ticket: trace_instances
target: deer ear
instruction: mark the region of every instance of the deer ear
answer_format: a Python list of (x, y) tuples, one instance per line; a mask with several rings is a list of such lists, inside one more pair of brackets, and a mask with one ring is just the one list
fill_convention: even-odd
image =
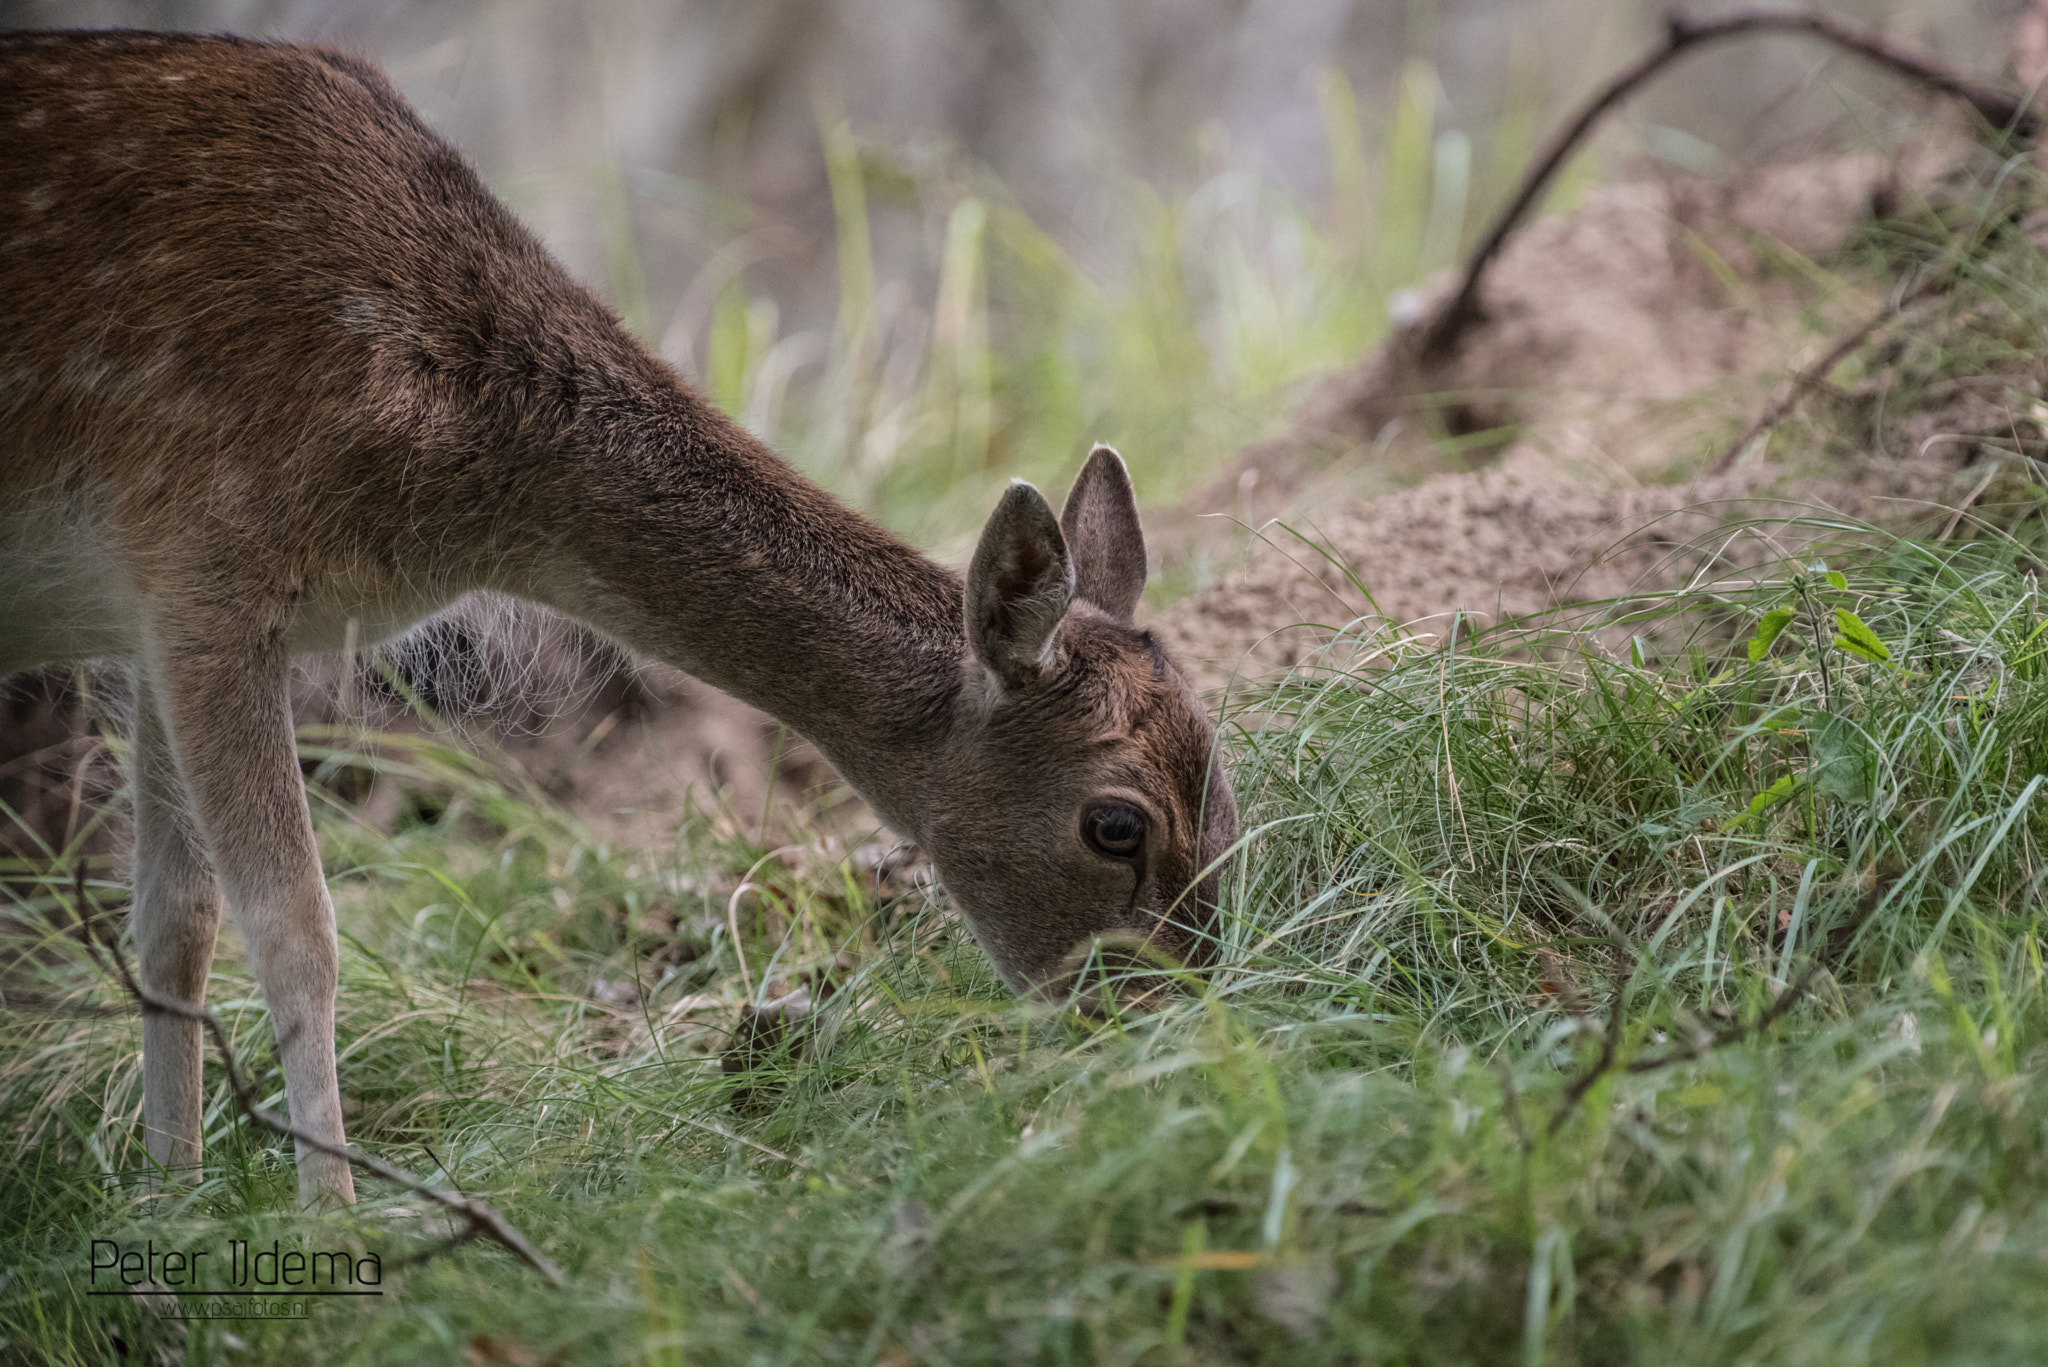
[(1020, 479), (1012, 483), (985, 526), (968, 573), (965, 605), (967, 638), (975, 657), (1010, 688), (1034, 682), (1042, 667), (1046, 650), (1074, 594), (1075, 575), (1064, 536), (1041, 492)]
[(1060, 521), (1075, 566), (1076, 594), (1122, 622), (1131, 622), (1146, 579), (1147, 558), (1133, 487), (1125, 464), (1116, 451), (1105, 445), (1095, 446), (1070, 491)]

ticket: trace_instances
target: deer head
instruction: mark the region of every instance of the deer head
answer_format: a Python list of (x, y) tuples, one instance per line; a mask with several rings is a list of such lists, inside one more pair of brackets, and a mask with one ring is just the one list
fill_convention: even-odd
[(1199, 961), (1216, 902), (1216, 864), (1237, 836), (1235, 807), (1218, 760), (1214, 727), (1187, 681), (1157, 641), (1133, 621), (1146, 573), (1145, 548), (1130, 478), (1116, 451), (1095, 447), (1057, 520), (1037, 488), (1014, 482), (986, 524), (966, 578), (965, 617), (970, 672), (947, 761), (952, 802), (929, 818), (926, 849), (1003, 978), (1018, 990), (1061, 991), (1092, 953), (1150, 964)]

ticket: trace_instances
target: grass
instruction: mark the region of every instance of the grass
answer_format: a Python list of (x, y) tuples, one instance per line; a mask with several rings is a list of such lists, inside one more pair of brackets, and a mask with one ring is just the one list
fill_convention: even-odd
[[(2038, 586), (2039, 443), (2013, 435), (2001, 531), (1966, 519), (1964, 540), (1894, 538), (1819, 516), (1763, 528), (1805, 548), (1740, 585), (1664, 593), (1438, 638), (1366, 626), (1232, 714), (1231, 759), (1248, 835), (1227, 880), (1214, 969), (1148, 1014), (1101, 1021), (1008, 999), (940, 897), (873, 874), (818, 826), (707, 810), (686, 817), (669, 851), (610, 849), (552, 809), (510, 761), (429, 738), (304, 737), (342, 941), (341, 1069), (356, 1141), (499, 1206), (569, 1274), (557, 1293), (491, 1246), (439, 1247), (447, 1231), (412, 1198), (374, 1186), (344, 1215), (297, 1215), (289, 1156), (241, 1122), (211, 1069), (206, 1181), (170, 1198), (142, 1191), (136, 1019), (65, 926), (71, 877), (59, 860), (13, 905), (0, 1033), (0, 1357), (26, 1362), (701, 1363), (1747, 1363), (2038, 1362), (2047, 1346), (2048, 993), (2042, 957), (2048, 755), (2048, 606)], [(873, 506), (906, 508), (922, 483), (970, 505), (997, 469), (1065, 461), (1104, 411), (1167, 450), (1238, 441), (1244, 404), (1371, 338), (1360, 291), (1331, 293), (1315, 246), (1289, 285), (1189, 236), (1199, 205), (1160, 206), (1128, 295), (1105, 304), (993, 193), (951, 200), (928, 343), (891, 342), (856, 245), (875, 171), (855, 139), (827, 125), (850, 284), (830, 360), (788, 431), (775, 426), (775, 319), (740, 283), (715, 295), (709, 383)], [(1970, 375), (2036, 394), (2048, 275), (1996, 201), (1960, 226), (1934, 218), (1869, 244), (1880, 271), (1966, 243), (1952, 309), (1865, 363), (1898, 383), (1838, 385), (1780, 437), (1813, 450), (1883, 440), (1905, 393), (1932, 412)], [(379, 1257), (382, 1298), (312, 1302), (305, 1319), (168, 1322), (137, 1299), (87, 1296), (95, 1239), (221, 1251), (229, 1239)], [(231, 943), (210, 994), (259, 1088), (282, 1104), (268, 1022)], [(1361, 210), (1332, 218), (1328, 241), (1390, 241), (1422, 263), (1454, 215), (1434, 188), (1406, 228)], [(1466, 173), (1415, 99), (1385, 173), (1438, 188)], [(1044, 331), (1004, 338), (986, 301), (1035, 259), (1072, 287), (1039, 291)], [(1215, 278), (1243, 332), (1188, 332), (1188, 241)], [(744, 1007), (803, 989), (819, 1004), (801, 1029), (737, 1028)], [(371, 768), (408, 795), (390, 829), (368, 827), (348, 799)], [(1347, 93), (1326, 84), (1342, 187), (1369, 180), (1341, 134)]]
[[(188, 1361), (1268, 1362), (2032, 1360), (2041, 1350), (2048, 1007), (2041, 956), (2048, 603), (1997, 541), (1853, 550), (1737, 594), (1628, 603), (1631, 625), (1692, 628), (1690, 647), (1642, 660), (1553, 623), (1523, 623), (1451, 642), (1383, 634), (1368, 668), (1309, 670), (1261, 701), (1267, 723), (1237, 737), (1235, 767), (1251, 837), (1229, 887), (1218, 971), (1152, 1016), (1098, 1024), (1006, 1000), (958, 926), (922, 890), (882, 897), (824, 849), (770, 854), (700, 827), (665, 860), (595, 846), (483, 760), (424, 742), (385, 762), (425, 800), (388, 836), (326, 803), (321, 828), (345, 927), (342, 1068), (360, 1142), (498, 1203), (570, 1272), (558, 1295), (495, 1250), (469, 1247), (396, 1271), (436, 1233), (410, 1200), (377, 1190), (346, 1217), (293, 1216), (289, 1163), (236, 1120), (216, 1076), (205, 1185), (152, 1203), (134, 1187), (135, 1024), (68, 937), (49, 935), (33, 970), (55, 1000), (8, 1015), (0, 1116), (13, 1174), (0, 1203), (13, 1263), (0, 1330), (23, 1360), (88, 1362), (180, 1347)], [(78, 1298), (92, 1237), (218, 1247), (231, 1237), (377, 1251), (387, 1268), (383, 1301), (318, 1303), (307, 1322), (162, 1325), (139, 1303)], [(809, 1030), (726, 1067), (719, 1056), (744, 994), (738, 949), (754, 986), (833, 983)], [(218, 970), (215, 1000), (271, 1092), (280, 1087), (242, 968)], [(737, 871), (752, 866), (761, 897), (733, 899)]]

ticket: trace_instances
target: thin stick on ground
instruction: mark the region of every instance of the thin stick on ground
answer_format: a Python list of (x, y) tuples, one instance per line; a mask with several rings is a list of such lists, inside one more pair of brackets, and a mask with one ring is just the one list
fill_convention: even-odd
[(1665, 1052), (1621, 1062), (1619, 1057), (1627, 984), (1616, 995), (1603, 1036), (1602, 1050), (1593, 1064), (1570, 1084), (1562, 1103), (1547, 1127), (1553, 1135), (1571, 1118), (1587, 1094), (1604, 1077), (1617, 1070), (1636, 1076), (1699, 1059), (1716, 1050), (1767, 1030), (1806, 997), (1823, 966), (1815, 962), (1781, 992), (1772, 1004), (1748, 1022), (1735, 1022), (1701, 1036), (1690, 1043)]
[(429, 1184), (392, 1165), (347, 1145), (331, 1143), (297, 1128), (258, 1103), (252, 1088), (242, 1074), (219, 1018), (206, 1009), (159, 996), (141, 985), (115, 942), (101, 939), (89, 912), (82, 864), (74, 876), (74, 910), (89, 954), (133, 998), (143, 1012), (167, 1015), (201, 1024), (221, 1059), (231, 1091), (243, 1115), (255, 1126), (295, 1141), (302, 1148), (341, 1158), (358, 1169), (400, 1187), (440, 1207), (464, 1221), (464, 1229), (405, 1262), (414, 1262), (478, 1239), (498, 1243), (558, 1291), (566, 1285), (561, 1271), (506, 1219), (486, 1203)]
[(1442, 362), (1484, 317), (1478, 298), (1483, 276), (1562, 167), (1606, 113), (1677, 59), (1701, 47), (1740, 36), (1775, 32), (1816, 37), (1937, 92), (1964, 102), (1991, 126), (2028, 138), (2039, 129), (2040, 116), (2025, 96), (1974, 81), (1954, 69), (1888, 43), (1879, 36), (1818, 13), (1752, 9), (1702, 21), (1675, 13), (1668, 18), (1665, 41), (1617, 73), (1556, 135), (1534, 163), (1469, 260), (1457, 291), (1424, 328), (1416, 353), (1423, 362)]
[(1989, 488), (2001, 470), (2000, 461), (1993, 459), (1988, 470), (1979, 482), (1959, 503), (1943, 528), (1935, 539), (1939, 541), (1947, 541), (1953, 537), (1971, 507)]
[(1814, 962), (1752, 1021), (1731, 1023), (1692, 1042), (1661, 1054), (1630, 1060), (1625, 1070), (1632, 1074), (1644, 1074), (1682, 1063), (1696, 1060), (1717, 1049), (1768, 1029), (1781, 1019), (1809, 993), (1824, 965)]
[(1773, 429), (1791, 413), (1801, 399), (1822, 383), (1828, 374), (1883, 329), (1901, 317), (1908, 308), (1934, 292), (1947, 278), (1946, 271), (1927, 279), (1913, 289), (1887, 303), (1885, 307), (1846, 334), (1821, 357), (1799, 373), (1787, 387), (1715, 461), (1709, 471), (1716, 475), (1727, 472), (1750, 446)]
[(1599, 1080), (1612, 1070), (1618, 1057), (1624, 1025), (1624, 1011), (1630, 983), (1640, 962), (1632, 965), (1628, 977), (1617, 990), (1602, 1037), (1601, 1051), (1594, 1064), (1570, 1085), (1558, 1110), (1552, 1117), (1547, 1128), (1549, 1134), (1555, 1134), (1576, 1111), (1585, 1096)]

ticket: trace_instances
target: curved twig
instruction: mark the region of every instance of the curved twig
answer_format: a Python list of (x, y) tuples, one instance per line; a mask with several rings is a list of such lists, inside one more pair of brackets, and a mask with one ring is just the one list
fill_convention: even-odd
[(1716, 460), (1709, 468), (1709, 474), (1718, 475), (1727, 472), (1750, 445), (1771, 430), (1791, 412), (1801, 398), (1813, 389), (1844, 360), (1884, 327), (1896, 319), (1910, 299), (1893, 301), (1845, 335), (1821, 357), (1798, 374), (1786, 388)]
[(558, 1290), (566, 1286), (561, 1270), (489, 1204), (429, 1184), (384, 1161), (351, 1146), (329, 1142), (296, 1127), (259, 1104), (253, 1088), (241, 1072), (219, 1018), (203, 1008), (159, 996), (140, 984), (117, 945), (101, 939), (88, 914), (82, 866), (74, 883), (76, 914), (89, 955), (114, 978), (145, 1013), (163, 1014), (199, 1023), (212, 1039), (239, 1108), (252, 1124), (293, 1140), (303, 1148), (336, 1157), (439, 1206), (464, 1221), (463, 1229), (404, 1262), (418, 1261), (480, 1238), (499, 1244)]
[(1749, 1022), (1735, 1022), (1664, 1053), (1630, 1060), (1624, 1070), (1631, 1074), (1642, 1074), (1698, 1059), (1715, 1050), (1761, 1033), (1776, 1023), (1809, 994), (1824, 965), (1818, 962), (1812, 964), (1784, 989), (1772, 1003)]
[(1749, 1022), (1734, 1022), (1664, 1052), (1622, 1061), (1620, 1054), (1626, 984), (1617, 993), (1605, 1027), (1601, 1052), (1592, 1065), (1573, 1080), (1549, 1124), (1547, 1133), (1554, 1134), (1571, 1118), (1586, 1095), (1603, 1078), (1617, 1072), (1638, 1075), (1697, 1060), (1718, 1049), (1764, 1032), (1783, 1018), (1807, 996), (1825, 965), (1815, 961), (1782, 991), (1772, 1003)]
[(1665, 41), (1618, 72), (1552, 139), (1471, 256), (1456, 292), (1424, 328), (1416, 354), (1425, 362), (1443, 361), (1483, 318), (1478, 295), (1484, 275), (1559, 170), (1604, 114), (1681, 56), (1703, 46), (1754, 33), (1790, 33), (1816, 37), (1970, 106), (1989, 125), (2025, 137), (2038, 132), (2041, 117), (2025, 96), (1975, 81), (1942, 64), (1899, 48), (1877, 36), (1818, 13), (1756, 9), (1698, 21), (1677, 13), (1668, 17)]
[(1717, 476), (1730, 470), (1748, 447), (1786, 418), (1801, 399), (1820, 385), (1837, 366), (1917, 304), (1941, 292), (1952, 283), (1963, 255), (1963, 244), (1952, 245), (1917, 284), (1895, 290), (1884, 307), (1845, 334), (1827, 352), (1796, 375), (1788, 386), (1716, 460), (1708, 472)]

